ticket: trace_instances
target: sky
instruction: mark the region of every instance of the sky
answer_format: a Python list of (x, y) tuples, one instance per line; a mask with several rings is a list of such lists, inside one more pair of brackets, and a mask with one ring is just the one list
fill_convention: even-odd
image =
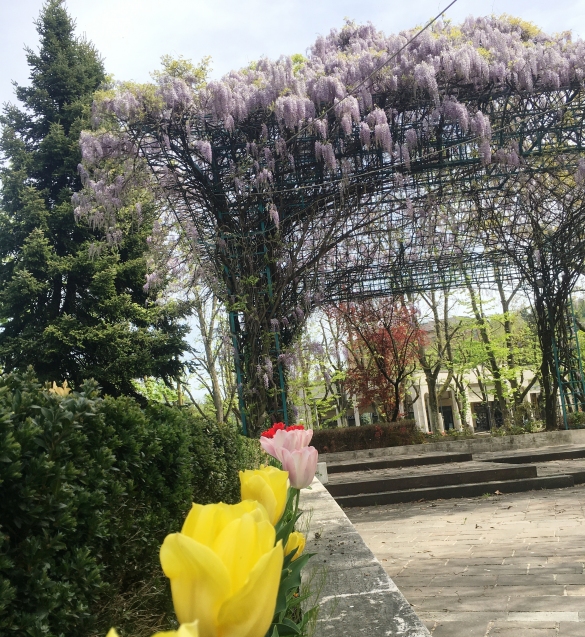
[[(159, 68), (162, 55), (183, 56), (196, 62), (205, 56), (212, 57), (212, 78), (218, 78), (230, 70), (240, 68), (263, 56), (276, 58), (283, 54), (305, 53), (319, 35), (325, 35), (333, 28), (341, 28), (346, 17), (361, 23), (370, 22), (387, 34), (424, 24), (448, 5), (450, 0), (265, 0), (67, 0), (67, 7), (77, 24), (77, 32), (92, 41), (104, 59), (106, 71), (119, 80), (149, 81), (149, 72)], [(33, 22), (39, 15), (44, 0), (0, 0), (0, 105), (14, 100), (12, 81), (26, 85), (29, 76), (23, 47), (37, 48), (38, 40)], [(575, 36), (585, 37), (585, 0), (458, 0), (445, 16), (457, 23), (469, 15), (512, 14), (535, 23), (548, 32), (572, 30)]]
[[(240, 68), (263, 56), (277, 58), (282, 54), (305, 53), (317, 36), (342, 26), (346, 17), (361, 23), (371, 21), (375, 26), (388, 34), (425, 23), (448, 5), (451, 0), (385, 0), (210, 0), (68, 0), (67, 7), (77, 24), (78, 32), (93, 42), (104, 59), (106, 71), (119, 80), (147, 81), (151, 71), (159, 68), (161, 55), (182, 56), (197, 61), (209, 54), (212, 58), (212, 77), (220, 77), (231, 69)], [(511, 14), (536, 23), (547, 32), (571, 30), (577, 36), (585, 37), (585, 0), (458, 0), (446, 15), (456, 23), (470, 15)], [(38, 39), (33, 22), (39, 14), (44, 0), (0, 0), (0, 104), (13, 100), (12, 80), (25, 85), (29, 77), (23, 46), (37, 47)]]

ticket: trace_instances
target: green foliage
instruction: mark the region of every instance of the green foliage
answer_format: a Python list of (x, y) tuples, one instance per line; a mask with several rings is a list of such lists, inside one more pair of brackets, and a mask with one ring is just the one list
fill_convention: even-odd
[(178, 394), (176, 390), (166, 385), (162, 380), (153, 378), (146, 377), (146, 378), (134, 381), (134, 387), (138, 393), (148, 399), (149, 402), (160, 402), (169, 404), (176, 403), (178, 399)]
[(569, 429), (585, 429), (585, 412), (576, 412), (568, 414), (567, 418), (568, 424)]
[(129, 397), (100, 399), (96, 383), (91, 381), (64, 397), (44, 389), (29, 371), (25, 375), (9, 374), (0, 377), (0, 626), (0, 634), (39, 637), (102, 634), (113, 624), (138, 637), (151, 634), (155, 628), (173, 627), (169, 588), (158, 563), (158, 550), (166, 533), (179, 530), (193, 500), (203, 503), (239, 501), (238, 469), (256, 466), (257, 447), (230, 428), (213, 426), (199, 418), (194, 411), (159, 405), (143, 409)]
[(312, 443), (320, 453), (327, 453), (365, 449), (418, 444), (422, 443), (424, 439), (424, 434), (418, 430), (414, 421), (410, 420), (403, 420), (396, 423), (367, 425), (355, 427), (323, 429), (314, 431)]
[[(301, 572), (313, 554), (306, 553), (297, 557), (298, 548), (284, 557), (284, 558), (273, 620), (266, 637), (286, 637), (295, 635), (306, 636), (309, 623), (316, 615), (317, 607), (311, 609), (304, 612), (301, 604), (308, 599), (309, 595), (305, 592), (301, 595)], [(290, 534), (295, 530), (297, 523), (303, 512), (298, 509), (300, 490), (290, 488), (285, 509), (281, 518), (276, 526), (276, 542), (282, 541), (283, 546), (287, 546)]]
[(293, 72), (296, 76), (300, 70), (304, 67), (307, 61), (307, 58), (301, 54), (296, 53), (291, 56), (291, 60), (293, 64)]
[(452, 429), (442, 432), (437, 432), (428, 434), (424, 434), (425, 442), (440, 442), (444, 441), (453, 440), (473, 438), (474, 436), (473, 432), (468, 428), (459, 431)]
[(211, 56), (204, 57), (199, 64), (195, 65), (192, 61), (181, 56), (174, 58), (169, 55), (162, 55), (161, 60), (162, 70), (153, 72), (152, 75), (154, 80), (160, 80), (166, 76), (183, 79), (188, 83), (198, 88), (204, 85), (211, 70)]
[[(152, 229), (153, 209), (143, 205), (141, 225), (128, 218), (135, 227), (114, 249), (105, 247), (105, 232), (74, 220), (71, 196), (82, 188), (77, 169), (80, 160), (79, 133), (89, 126), (90, 108), (94, 92), (105, 79), (102, 62), (91, 44), (74, 36), (74, 25), (60, 0), (48, 0), (36, 25), (41, 39), (39, 53), (26, 49), (31, 75), (31, 86), (15, 88), (23, 109), (7, 105), (1, 118), (0, 150), (7, 160), (0, 172), (2, 187), (0, 218), (0, 360), (4, 371), (23, 370), (32, 365), (41, 381), (66, 380), (78, 387), (85, 378), (94, 377), (109, 394), (136, 394), (131, 380), (145, 376), (172, 378), (181, 372), (180, 356), (187, 348), (184, 338), (187, 329), (182, 323), (188, 307), (177, 303), (160, 304), (143, 289), (147, 271), (147, 240)], [(90, 257), (90, 246), (101, 245), (105, 248)]]

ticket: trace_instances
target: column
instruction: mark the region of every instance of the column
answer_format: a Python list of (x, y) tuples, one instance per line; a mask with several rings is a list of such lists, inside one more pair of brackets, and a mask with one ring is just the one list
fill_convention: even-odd
[(359, 408), (357, 399), (354, 395), (353, 401), (353, 405), (355, 424), (356, 427), (361, 425)]
[(469, 396), (467, 388), (465, 388), (464, 393), (464, 398), (467, 404), (466, 421), (467, 427), (474, 433), (474, 428), (473, 419), (471, 411), (471, 403), (469, 399)]
[(463, 427), (462, 426), (461, 416), (456, 398), (456, 394), (454, 390), (450, 391), (451, 396), (453, 416), (455, 429), (457, 431), (462, 431)]
[[(414, 417), (417, 428), (424, 432), (429, 432), (428, 426), (425, 407), (424, 400), (424, 396), (419, 392), (419, 397), (413, 404)], [(416, 398), (416, 394), (412, 390), (411, 394), (413, 398)]]

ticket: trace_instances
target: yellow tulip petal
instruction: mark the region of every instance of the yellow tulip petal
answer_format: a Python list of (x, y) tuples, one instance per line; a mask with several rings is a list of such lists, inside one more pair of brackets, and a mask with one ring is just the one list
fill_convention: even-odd
[(183, 624), (179, 627), (178, 631), (170, 631), (158, 632), (151, 637), (200, 637), (198, 626), (199, 622), (198, 621), (191, 623), (187, 624)]
[(268, 515), (260, 503), (252, 500), (246, 500), (235, 505), (230, 505), (223, 503), (205, 505), (193, 504), (180, 532), (207, 546), (211, 546), (226, 525), (245, 514), (253, 513), (257, 520), (268, 519)]
[(200, 637), (215, 637), (216, 631), (217, 616), (221, 605), (229, 594), (231, 587), (229, 573), (219, 557), (208, 547), (184, 535), (177, 533), (166, 537), (160, 552), (161, 565), (165, 574), (171, 581), (171, 590), (175, 612), (180, 623), (189, 623), (199, 620)]
[[(250, 498), (256, 499), (265, 506), (272, 522), (274, 524), (281, 518), (285, 508), (288, 494), (288, 472), (276, 468), (271, 466), (267, 466), (257, 470), (240, 471), (241, 491), (242, 499)], [(273, 509), (272, 506), (273, 500), (267, 494), (265, 489), (258, 480), (258, 478), (265, 482), (274, 497), (275, 504)]]
[(198, 622), (193, 622), (195, 623), (185, 624), (181, 625), (177, 633), (177, 637), (199, 637)]
[(278, 504), (277, 508), (278, 520), (281, 517), (285, 509), (288, 496), (289, 477), (288, 472), (277, 469), (274, 467), (268, 467), (273, 470), (269, 473), (270, 480), (276, 495)]
[(264, 506), (259, 502), (255, 500), (251, 500), (245, 499), (240, 504), (246, 503), (249, 508), (249, 514), (252, 515), (257, 522), (266, 521), (270, 522), (270, 519), (266, 510)]
[(256, 500), (262, 504), (266, 510), (272, 524), (276, 524), (280, 516), (278, 516), (278, 503), (275, 495), (271, 487), (261, 475), (254, 474), (245, 477), (241, 484), (241, 495), (243, 500)]
[(218, 615), (219, 634), (223, 637), (265, 637), (267, 631), (273, 618), (283, 562), (283, 554), (282, 543), (280, 542), (271, 551), (262, 557), (251, 571), (249, 579), (242, 589), (223, 604)]
[(222, 560), (230, 575), (232, 585), (230, 593), (235, 594), (246, 582), (254, 566), (262, 556), (269, 552), (274, 547), (275, 537), (275, 530), (272, 524), (266, 520), (257, 523), (252, 514), (247, 514), (229, 524), (222, 532), (213, 545), (213, 550)]
[(199, 519), (204, 508), (204, 505), (193, 503), (192, 507), (187, 516), (182, 526), (181, 533), (195, 539), (194, 535), (198, 524)]
[(183, 525), (182, 533), (203, 544), (210, 546), (214, 539), (229, 522), (237, 516), (231, 511), (230, 506), (223, 503), (208, 505), (202, 505), (194, 504)]
[(115, 629), (113, 628), (111, 628), (108, 633), (106, 637), (119, 637), (119, 635)]
[(288, 555), (296, 549), (297, 550), (292, 560), (293, 561), (300, 557), (305, 548), (306, 540), (305, 536), (301, 533), (295, 531), (290, 534), (284, 552), (285, 556)]

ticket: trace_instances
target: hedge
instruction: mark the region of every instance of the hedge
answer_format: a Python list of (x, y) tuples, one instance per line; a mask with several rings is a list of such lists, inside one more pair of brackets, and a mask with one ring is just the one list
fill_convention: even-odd
[(311, 444), (316, 447), (319, 453), (328, 453), (397, 446), (419, 444), (424, 441), (424, 434), (417, 428), (414, 420), (402, 420), (394, 423), (367, 425), (358, 427), (334, 428), (315, 430)]
[(142, 409), (132, 398), (101, 398), (96, 384), (89, 380), (78, 391), (62, 397), (43, 389), (30, 373), (0, 376), (0, 615), (0, 634), (8, 636), (47, 637), (105, 635), (111, 624), (122, 628), (121, 634), (151, 634), (155, 628), (172, 628), (169, 588), (158, 565), (158, 549), (166, 533), (178, 530), (192, 502), (237, 501), (239, 493), (237, 470), (257, 463), (257, 446), (228, 427), (219, 427), (201, 420), (192, 410), (158, 406)]

